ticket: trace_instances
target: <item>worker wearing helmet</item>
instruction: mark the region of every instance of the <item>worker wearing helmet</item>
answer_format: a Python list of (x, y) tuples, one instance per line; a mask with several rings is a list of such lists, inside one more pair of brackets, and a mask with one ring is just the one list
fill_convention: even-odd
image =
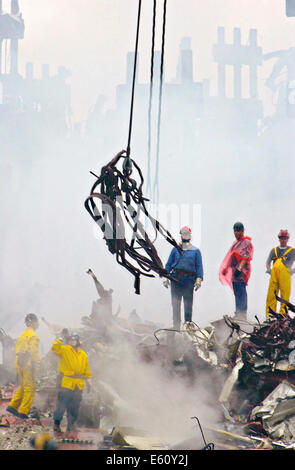
[(59, 358), (59, 372), (62, 371), (63, 375), (61, 382), (61, 386), (58, 393), (56, 409), (54, 413), (54, 431), (61, 432), (60, 424), (63, 418), (65, 411), (67, 412), (67, 431), (74, 431), (79, 412), (80, 405), (82, 398), (82, 394), (84, 387), (84, 382), (86, 379), (87, 390), (91, 389), (89, 381), (91, 374), (87, 353), (81, 349), (81, 345), (79, 337), (77, 333), (71, 333), (67, 338), (67, 344), (63, 344), (63, 338), (57, 339), (52, 346), (52, 350)]
[(19, 385), (14, 395), (7, 408), (7, 411), (20, 418), (24, 419), (28, 418), (28, 414), (30, 410), (35, 394), (36, 388), (36, 366), (40, 363), (39, 350), (39, 338), (35, 330), (38, 328), (39, 324), (37, 316), (32, 313), (25, 316), (25, 324), (28, 328), (19, 337), (16, 344), (16, 352), (15, 365), (17, 372)]
[(247, 319), (247, 309), (248, 303), (246, 286), (247, 287), (251, 272), (251, 261), (253, 257), (253, 246), (250, 237), (244, 235), (244, 225), (240, 222), (236, 222), (233, 227), (234, 235), (236, 239), (223, 260), (219, 272), (219, 279), (221, 284), (230, 286), (234, 293), (235, 299), (235, 317), (242, 319)]
[[(173, 314), (173, 327), (179, 330), (181, 322), (181, 301), (183, 297), (184, 309), (184, 321), (191, 323), (192, 317), (193, 293), (200, 288), (203, 278), (203, 271), (202, 258), (200, 250), (191, 244), (191, 229), (186, 226), (180, 229), (181, 241), (180, 245), (182, 249), (181, 255), (176, 247), (173, 248), (168, 259), (165, 268), (176, 280), (171, 282), (171, 294)], [(169, 288), (169, 280), (165, 279), (163, 283), (165, 287)]]
[[(266, 303), (266, 317), (271, 316), (271, 311), (276, 312), (277, 302), (275, 295), (276, 294), (285, 300), (289, 301), (291, 290), (291, 276), (294, 272), (292, 265), (295, 259), (295, 249), (288, 245), (288, 241), (290, 236), (287, 230), (280, 230), (278, 236), (280, 245), (271, 250), (267, 259), (266, 264), (267, 273), (270, 274), (270, 278)], [(288, 312), (288, 308), (285, 304), (281, 303), (279, 314), (283, 315)], [(273, 262), (272, 270), (271, 267), (271, 263)]]

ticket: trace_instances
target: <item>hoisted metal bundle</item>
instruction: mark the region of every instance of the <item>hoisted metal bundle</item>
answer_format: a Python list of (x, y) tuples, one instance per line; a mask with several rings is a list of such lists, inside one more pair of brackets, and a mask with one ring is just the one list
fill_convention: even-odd
[[(135, 276), (135, 293), (140, 294), (140, 274), (150, 277), (156, 277), (149, 271), (153, 271), (171, 280), (172, 278), (165, 269), (154, 245), (145, 230), (143, 224), (139, 219), (141, 213), (150, 220), (156, 232), (160, 233), (167, 241), (181, 252), (181, 248), (167, 230), (154, 218), (149, 214), (145, 204), (146, 199), (141, 192), (144, 181), (142, 173), (135, 161), (125, 156), (126, 151), (122, 150), (106, 165), (102, 167), (101, 172), (91, 190), (90, 195), (85, 202), (85, 207), (93, 219), (99, 226), (104, 234), (104, 238), (111, 253), (116, 255), (117, 262), (123, 266)], [(132, 237), (130, 243), (127, 242), (123, 217), (132, 230)], [(140, 184), (130, 177), (133, 164), (140, 176)], [(136, 261), (137, 267), (132, 264), (126, 259), (126, 255)], [(123, 159), (122, 171), (118, 167), (118, 163)], [(97, 205), (98, 200), (103, 204), (100, 211)], [(145, 255), (138, 253), (139, 248), (145, 250)], [(139, 246), (134, 246), (136, 242)]]
[[(106, 165), (102, 167), (100, 176), (94, 175), (97, 179), (91, 190), (90, 195), (85, 202), (86, 209), (94, 220), (100, 227), (104, 234), (104, 238), (111, 253), (116, 255), (116, 260), (135, 276), (135, 281), (134, 285), (136, 294), (140, 294), (140, 274), (150, 277), (155, 277), (149, 271), (153, 271), (169, 279), (173, 279), (166, 271), (154, 245), (149, 238), (138, 216), (142, 214), (149, 219), (156, 233), (161, 233), (167, 241), (182, 253), (182, 249), (167, 230), (154, 218), (148, 212), (144, 202), (150, 199), (143, 197), (142, 188), (144, 181), (142, 173), (135, 161), (130, 158), (130, 146), (132, 129), (136, 69), (141, 9), (141, 0), (139, 0), (138, 7), (137, 26), (135, 46), (135, 53), (131, 99), (128, 140), (126, 150), (122, 150)], [(163, 2), (163, 20), (160, 85), (160, 95), (158, 117), (157, 170), (158, 174), (159, 139), (160, 131), (161, 103), (165, 34), (166, 12), (167, 0)], [(153, 13), (153, 32), (151, 66), (151, 81), (149, 115), (149, 124), (150, 124), (152, 89), (154, 43), (156, 11), (156, 0), (154, 0)], [(124, 222), (121, 213), (132, 230), (133, 234), (129, 244), (126, 239)], [(130, 177), (133, 165), (137, 171), (140, 179), (139, 184)], [(136, 261), (137, 266), (131, 264), (126, 255)], [(154, 190), (158, 193), (158, 186), (157, 176), (155, 181)], [(98, 210), (97, 203), (99, 199), (102, 204), (102, 210)], [(148, 169), (148, 192), (150, 189), (150, 174)], [(121, 159), (123, 159), (121, 171), (117, 166)], [(138, 253), (139, 248), (145, 250), (145, 255)], [(150, 143), (150, 125), (149, 126), (149, 145)], [(134, 246), (135, 242), (139, 245)]]

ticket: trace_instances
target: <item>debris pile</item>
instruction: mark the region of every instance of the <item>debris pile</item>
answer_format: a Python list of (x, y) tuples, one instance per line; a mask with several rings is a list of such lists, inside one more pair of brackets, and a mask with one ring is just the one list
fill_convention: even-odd
[(29, 420), (30, 422), (25, 424), (21, 423), (15, 423), (11, 424), (6, 427), (1, 427), (0, 438), (0, 450), (27, 450), (32, 449), (31, 441), (38, 433), (51, 432), (51, 428), (48, 426), (43, 426), (37, 423), (33, 420)]
[(262, 324), (254, 325), (251, 332), (244, 332), (241, 324), (227, 317), (224, 318), (227, 325), (231, 330), (230, 340), (227, 340), (228, 350), (228, 363), (231, 367), (231, 371), (226, 380), (219, 397), (219, 401), (222, 407), (227, 429), (231, 429), (239, 423), (243, 430), (244, 436), (251, 434), (251, 440), (255, 439), (268, 448), (293, 448), (295, 441), (294, 423), (295, 423), (295, 320), (288, 315), (283, 316), (274, 314)]
[[(295, 319), (287, 315), (283, 316), (274, 314), (262, 323), (254, 324), (226, 316), (203, 328), (192, 322), (184, 324), (180, 331), (150, 322), (144, 323), (134, 309), (127, 318), (119, 317), (120, 308), (113, 314), (112, 289), (106, 290), (98, 280), (92, 271), (88, 269), (100, 298), (93, 302), (91, 314), (81, 318), (81, 328), (75, 329), (89, 358), (93, 377), (91, 391), (84, 394), (77, 423), (80, 431), (73, 438), (64, 434), (54, 441), (61, 448), (84, 449), (88, 447), (100, 449), (112, 448), (163, 449), (202, 449), (202, 441), (194, 438), (170, 445), (165, 439), (154, 436), (141, 426), (131, 427), (127, 417), (137, 417), (140, 411), (120, 382), (120, 370), (144, 365), (156, 367), (167, 380), (182, 382), (191, 388), (205, 380), (210, 381), (209, 407), (216, 408), (216, 420), (212, 423), (203, 423), (210, 442), (210, 448), (223, 449), (295, 449)], [(33, 407), (25, 424), (14, 417), (8, 416), (5, 410), (16, 386), (11, 378), (14, 357), (11, 352), (16, 342), (1, 329), (1, 339), (3, 346), (3, 371), (7, 370), (7, 375), (2, 375), (4, 382), (0, 384), (0, 449), (30, 449), (30, 443), (38, 433), (50, 433), (57, 394), (57, 359), (50, 350), (43, 358), (38, 373), (37, 391)], [(62, 337), (67, 326), (53, 324), (42, 318), (53, 338)]]

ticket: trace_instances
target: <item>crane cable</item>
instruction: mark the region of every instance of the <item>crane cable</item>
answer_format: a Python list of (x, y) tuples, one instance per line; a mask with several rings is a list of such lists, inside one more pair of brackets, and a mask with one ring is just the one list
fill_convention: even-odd
[(166, 20), (167, 0), (164, 0), (163, 11), (162, 37), (161, 54), (160, 77), (159, 101), (158, 106), (158, 112), (157, 135), (157, 139), (156, 160), (156, 164), (154, 185), (153, 192), (153, 200), (156, 205), (158, 204), (159, 194), (158, 180), (159, 178), (159, 160), (160, 138), (161, 116), (162, 99), (163, 79), (164, 58), (165, 40)]
[(152, 34), (151, 58), (150, 75), (150, 90), (149, 97), (148, 120), (148, 146), (147, 179), (147, 196), (149, 197), (151, 194), (151, 177), (150, 173), (151, 169), (151, 117), (152, 107), (153, 87), (154, 65), (154, 57), (155, 37), (156, 15), (156, 0), (153, 0), (153, 11)]
[(135, 47), (134, 66), (133, 71), (132, 90), (131, 97), (130, 112), (129, 123), (128, 140), (125, 159), (123, 167), (125, 173), (131, 174), (132, 170), (132, 163), (130, 157), (130, 148), (132, 128), (133, 115), (134, 101), (135, 83), (136, 75), (137, 59), (138, 51), (139, 29), (140, 25), (141, 5), (142, 1), (140, 0), (138, 6), (137, 23), (136, 38)]
[[(153, 191), (153, 200), (156, 205), (158, 203), (159, 193), (158, 183), (159, 175), (159, 161), (160, 139), (161, 117), (162, 97), (164, 60), (165, 38), (166, 22), (167, 0), (164, 0), (163, 9), (162, 39), (161, 52), (160, 77), (158, 111), (157, 134), (156, 161), (155, 177)], [(142, 0), (139, 0), (138, 8), (137, 23), (134, 64), (131, 99), (129, 125), (128, 140), (126, 153), (126, 157), (124, 163), (124, 172), (131, 174), (132, 170), (132, 162), (130, 158), (130, 147), (132, 130), (134, 99), (136, 73), (138, 50), (138, 45), (140, 24), (141, 6)], [(149, 191), (151, 184), (150, 181), (150, 165), (151, 143), (151, 117), (152, 103), (153, 85), (154, 63), (155, 28), (156, 22), (156, 0), (154, 0), (153, 9), (152, 43), (151, 58), (151, 72), (149, 106), (148, 129), (148, 174), (147, 187)]]

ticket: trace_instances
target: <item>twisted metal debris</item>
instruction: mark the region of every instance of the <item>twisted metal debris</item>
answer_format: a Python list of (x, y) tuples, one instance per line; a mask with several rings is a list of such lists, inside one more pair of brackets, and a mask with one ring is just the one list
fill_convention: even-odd
[[(94, 175), (97, 179), (92, 188), (89, 195), (84, 204), (86, 209), (92, 218), (99, 226), (104, 234), (104, 238), (110, 252), (116, 255), (116, 261), (134, 275), (135, 279), (134, 285), (136, 294), (140, 294), (140, 275), (156, 277), (149, 272), (154, 271), (162, 277), (173, 279), (164, 268), (161, 260), (153, 243), (146, 232), (142, 223), (139, 219), (141, 213), (150, 221), (155, 231), (156, 237), (158, 232), (172, 245), (181, 252), (181, 248), (167, 230), (154, 218), (149, 214), (144, 202), (149, 200), (143, 196), (142, 191), (144, 180), (141, 170), (135, 162), (124, 155), (126, 151), (122, 150), (106, 165), (102, 167), (100, 176)], [(132, 231), (131, 241), (127, 243), (124, 223), (121, 212)], [(132, 165), (136, 168), (140, 181), (139, 183), (130, 176), (132, 172)], [(123, 167), (121, 171), (117, 166), (121, 158), (123, 161)], [(126, 254), (138, 264), (134, 266), (126, 257)], [(101, 212), (97, 206), (97, 201), (101, 201), (102, 207)], [(138, 249), (145, 250), (145, 255), (139, 254)], [(136, 204), (136, 208), (132, 204)]]

